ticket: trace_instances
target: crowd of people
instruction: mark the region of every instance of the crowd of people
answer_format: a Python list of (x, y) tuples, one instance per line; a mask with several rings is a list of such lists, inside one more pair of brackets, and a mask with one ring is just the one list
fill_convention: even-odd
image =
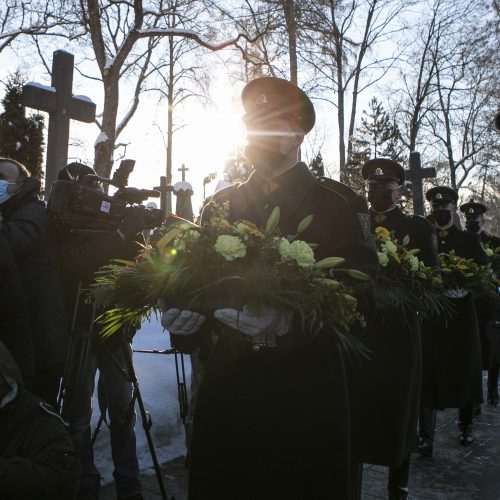
[[(437, 409), (458, 408), (458, 446), (474, 443), (474, 418), (483, 402), (482, 370), (488, 370), (488, 404), (497, 406), (500, 361), (489, 340), (500, 333), (494, 304), (479, 300), (462, 290), (443, 291), (454, 304), (452, 317), (421, 321), (418, 302), (407, 316), (382, 317), (373, 298), (380, 262), (370, 230), (379, 225), (394, 233), (399, 240), (409, 236), (409, 248), (419, 250), (419, 258), (428, 266), (438, 266), (438, 253), (450, 251), (483, 265), (489, 261), (483, 246), (500, 247), (500, 239), (484, 232), (486, 205), (472, 201), (458, 206), (458, 192), (446, 186), (435, 186), (425, 193), (431, 209), (427, 218), (405, 214), (399, 206), (405, 182), (405, 168), (389, 158), (372, 158), (361, 167), (367, 190), (367, 200), (336, 180), (315, 177), (300, 159), (300, 146), (315, 123), (315, 108), (303, 90), (280, 78), (260, 78), (247, 84), (242, 94), (248, 138), (246, 156), (255, 169), (247, 182), (224, 188), (206, 201), (199, 220), (202, 224), (213, 216), (214, 207), (224, 202), (231, 223), (243, 219), (263, 227), (275, 206), (281, 207), (280, 231), (291, 235), (301, 220), (313, 214), (312, 222), (301, 237), (314, 245), (317, 260), (333, 255), (344, 258), (346, 267), (366, 273), (371, 284), (355, 297), (367, 323), (355, 327), (351, 333), (365, 346), (368, 356), (352, 357), (330, 332), (332, 325), (325, 324), (313, 339), (300, 334), (304, 324), (289, 311), (266, 306), (259, 309), (221, 307), (209, 315), (161, 303), (161, 321), (177, 351), (198, 354), (203, 370), (196, 397), (189, 443), (189, 500), (286, 500), (360, 500), (363, 463), (388, 465), (388, 499), (407, 499), (412, 451), (428, 457), (433, 455)], [(141, 211), (130, 211), (115, 229), (107, 231), (69, 231), (56, 225), (40, 196), (40, 183), (18, 161), (0, 157), (0, 408), (0, 499), (99, 499), (100, 475), (94, 463), (90, 425), (95, 376), (99, 369), (99, 408), (109, 419), (117, 499), (142, 500), (135, 436), (135, 413), (131, 411), (132, 385), (126, 373), (134, 332), (126, 328), (104, 341), (94, 321), (97, 312), (85, 295), (98, 269), (113, 259), (134, 257), (145, 225)], [(92, 168), (73, 162), (59, 173), (59, 180), (80, 183), (102, 191)], [(241, 333), (237, 349), (217, 332), (227, 326)], [(457, 226), (457, 208), (464, 214), (465, 231)]]

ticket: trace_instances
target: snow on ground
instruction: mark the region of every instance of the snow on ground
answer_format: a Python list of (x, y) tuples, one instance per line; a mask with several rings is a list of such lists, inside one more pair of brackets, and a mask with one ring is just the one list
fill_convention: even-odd
[[(170, 355), (143, 353), (134, 353), (133, 361), (145, 407), (151, 415), (153, 425), (151, 431), (157, 455), (160, 463), (185, 454), (184, 437), (184, 428), (179, 415), (179, 406), (177, 394), (177, 384), (174, 355)], [(146, 322), (136, 334), (133, 344), (133, 349), (165, 349), (170, 348), (169, 338), (156, 319), (152, 318), (151, 323)], [(94, 447), (95, 462), (105, 484), (113, 480), (112, 474), (113, 470), (108, 429), (103, 425)], [(136, 422), (137, 452), (141, 470), (153, 470), (152, 462), (139, 411), (136, 403), (137, 424)], [(94, 410), (92, 421), (93, 428), (99, 417), (97, 398), (95, 394), (93, 402)], [(190, 363), (189, 356), (184, 356), (188, 389), (190, 386)]]

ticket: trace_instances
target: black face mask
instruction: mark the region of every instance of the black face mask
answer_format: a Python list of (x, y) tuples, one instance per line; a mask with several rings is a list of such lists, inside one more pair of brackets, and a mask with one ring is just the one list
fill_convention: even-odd
[(368, 199), (370, 203), (372, 209), (376, 212), (385, 212), (393, 208), (394, 204), (393, 195), (393, 191), (382, 187), (377, 187), (375, 188), (370, 188), (368, 195)]
[(245, 155), (252, 164), (258, 174), (260, 174), (266, 179), (271, 179), (274, 177), (273, 173), (274, 169), (284, 161), (286, 157), (281, 152), (277, 150), (256, 145), (257, 144), (249, 144), (245, 149)]
[(479, 221), (466, 219), (466, 221), (465, 226), (467, 230), (472, 232), (477, 233), (481, 230), (481, 226)]
[(432, 215), (436, 223), (440, 226), (445, 226), (450, 223), (452, 216), (451, 211), (443, 209), (437, 209), (432, 212)]

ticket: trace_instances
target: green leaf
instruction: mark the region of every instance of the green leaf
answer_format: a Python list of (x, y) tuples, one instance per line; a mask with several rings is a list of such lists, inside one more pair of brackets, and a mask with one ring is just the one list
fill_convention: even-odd
[(280, 215), (280, 209), (277, 205), (273, 210), (266, 224), (265, 233), (268, 234), (272, 233), (278, 226), (279, 225)]
[(307, 216), (298, 224), (297, 231), (297, 235), (298, 235), (305, 231), (311, 224), (313, 220), (314, 216), (312, 214)]
[(316, 268), (331, 268), (336, 267), (346, 261), (344, 260), (346, 259), (339, 257), (327, 257), (315, 263), (314, 266)]
[(347, 269), (346, 271), (349, 276), (357, 280), (362, 281), (366, 281), (370, 280), (370, 277), (365, 273), (355, 269)]

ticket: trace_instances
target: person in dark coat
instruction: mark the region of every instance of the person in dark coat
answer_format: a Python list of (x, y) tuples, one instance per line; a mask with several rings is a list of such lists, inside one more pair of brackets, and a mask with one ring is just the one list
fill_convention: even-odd
[[(408, 484), (410, 468), (410, 456), (416, 442), (417, 426), (421, 385), (421, 332), (417, 314), (418, 303), (413, 311), (395, 311), (391, 315), (378, 313), (373, 324), (361, 339), (369, 351), (369, 358), (356, 359), (349, 365), (348, 379), (351, 408), (353, 461), (389, 466), (388, 492), (391, 500), (408, 498)], [(399, 242), (409, 236), (408, 249), (420, 249), (417, 256), (428, 266), (438, 266), (436, 237), (434, 225), (421, 216), (406, 216), (397, 205), (402, 193), (405, 176), (404, 168), (393, 160), (386, 158), (373, 158), (362, 166), (362, 175), (367, 183), (372, 229), (381, 226), (394, 233)], [(359, 481), (357, 498), (361, 498), (361, 481)]]
[(0, 339), (9, 350), (20, 368), (26, 388), (31, 388), (35, 370), (33, 345), (26, 301), (15, 261), (8, 241), (0, 233)]
[[(480, 339), (473, 296), (461, 290), (451, 290), (444, 293), (453, 300), (454, 310), (451, 317), (442, 317), (434, 324), (434, 328), (423, 328), (422, 333), (423, 357), (423, 371), (418, 451), (425, 456), (432, 456), (436, 413), (436, 409), (451, 408), (459, 408), (459, 440), (462, 445), (469, 445), (474, 441), (473, 424), (473, 406), (482, 402), (482, 380)], [(488, 259), (477, 235), (458, 229), (453, 222), (458, 196), (457, 191), (445, 186), (439, 186), (426, 191), (426, 198), (431, 204), (431, 213), (428, 218), (436, 225), (437, 231), (439, 253), (448, 253), (453, 250), (458, 256), (469, 259), (473, 259), (479, 264), (487, 264)]]
[[(498, 305), (490, 301), (482, 299), (475, 302), (480, 333), (482, 353), (482, 360), (483, 370), (488, 370), (487, 395), (487, 401), (489, 405), (497, 406), (499, 401), (498, 386), (500, 363), (500, 359), (494, 349), (491, 348), (491, 344), (488, 336), (489, 331), (495, 332), (490, 326), (492, 320), (495, 315)], [(465, 225), (466, 231), (479, 235), (482, 244), (491, 251), (500, 248), (500, 238), (490, 234), (484, 230), (485, 214), (488, 208), (483, 204), (472, 200), (460, 206), (460, 211), (465, 215)], [(494, 344), (499, 343), (495, 339)]]
[(53, 408), (23, 388), (22, 380), (19, 369), (6, 347), (0, 341), (0, 500), (71, 500), (75, 498), (78, 478), (79, 464), (75, 457), (74, 448), (64, 422)]
[[(170, 332), (173, 345), (183, 352), (192, 352), (211, 332), (220, 333), (222, 324), (240, 330), (242, 339), (235, 353), (224, 336), (219, 337), (208, 360), (200, 387), (194, 417), (190, 461), (189, 500), (308, 499), (350, 499), (350, 456), (349, 405), (344, 367), (344, 355), (335, 337), (326, 325), (313, 340), (306, 340), (296, 319), (288, 312), (264, 307), (261, 315), (253, 314), (244, 307), (240, 312), (222, 303), (211, 318), (194, 312), (172, 308), (162, 313), (162, 324)], [(201, 220), (208, 220), (214, 203), (229, 202), (229, 220), (234, 221), (244, 218), (262, 227), (276, 205), (281, 208), (280, 229), (283, 234), (293, 234), (302, 218), (312, 214), (315, 219), (300, 238), (319, 244), (315, 252), (316, 259), (338, 255), (346, 259), (345, 266), (363, 271), (375, 278), (378, 268), (378, 260), (369, 228), (369, 218), (365, 200), (340, 183), (326, 178), (315, 178), (304, 163), (298, 161), (298, 151), (305, 135), (314, 125), (314, 108), (308, 97), (293, 84), (278, 78), (261, 78), (247, 84), (242, 94), (248, 136), (247, 157), (256, 169), (247, 182), (232, 186), (216, 194), (204, 209)], [(260, 343), (259, 339), (263, 334), (273, 342)]]
[[(144, 214), (140, 210), (132, 210), (116, 228), (110, 227), (108, 231), (71, 231), (67, 227), (56, 224), (59, 258), (65, 294), (68, 319), (72, 318), (70, 347), (68, 359), (73, 361), (66, 366), (63, 383), (64, 391), (62, 414), (69, 422), (69, 428), (81, 465), (81, 472), (78, 491), (78, 500), (98, 500), (101, 476), (95, 465), (91, 435), (92, 404), (96, 374), (99, 369), (99, 387), (98, 394), (99, 408), (109, 415), (109, 425), (117, 500), (143, 500), (139, 475), (139, 466), (136, 448), (135, 424), (136, 420), (135, 411), (130, 411), (133, 389), (131, 380), (124, 375), (128, 371), (127, 362), (131, 354), (130, 340), (123, 331), (116, 332), (111, 338), (104, 340), (99, 336), (99, 326), (92, 323), (95, 318), (94, 306), (86, 300), (88, 288), (94, 280), (96, 271), (114, 259), (133, 259), (140, 249), (136, 242), (141, 235), (140, 231), (145, 227)], [(97, 175), (91, 167), (76, 162), (70, 164), (59, 172), (57, 180), (84, 184), (98, 191), (103, 190), (97, 180), (89, 183), (90, 176)]]
[(40, 181), (32, 177), (23, 165), (11, 159), (0, 158), (0, 182), (7, 183), (6, 192), (0, 198), (0, 208), (3, 218), (0, 228), (0, 232), (9, 242), (18, 268), (28, 305), (30, 323), (35, 351), (36, 374), (32, 392), (55, 406), (64, 363), (67, 341), (67, 331), (62, 288), (59, 278), (56, 258), (55, 240), (44, 203), (39, 199)]

